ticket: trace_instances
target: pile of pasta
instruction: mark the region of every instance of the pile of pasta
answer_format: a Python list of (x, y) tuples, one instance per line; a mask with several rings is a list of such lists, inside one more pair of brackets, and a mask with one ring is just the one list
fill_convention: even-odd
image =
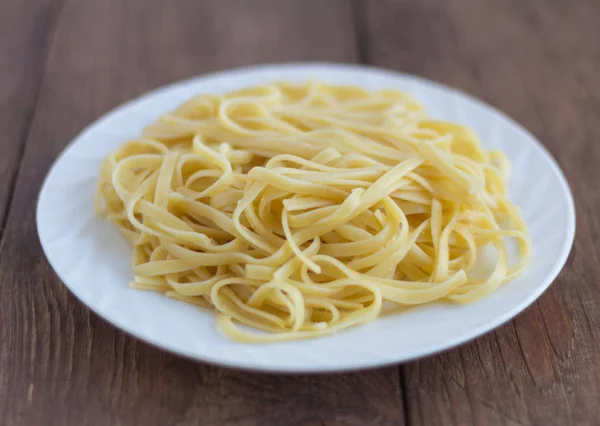
[[(507, 198), (508, 160), (501, 152), (484, 150), (474, 132), (461, 125), (428, 118), (422, 106), (408, 95), (394, 90), (369, 91), (356, 87), (330, 85), (314, 82), (299, 84), (276, 82), (225, 94), (196, 96), (145, 128), (141, 137), (128, 141), (109, 154), (101, 166), (96, 203), (97, 212), (114, 223), (133, 246), (134, 275), (131, 287), (162, 292), (170, 297), (216, 310), (219, 330), (231, 338), (246, 342), (265, 342), (321, 336), (376, 319), (388, 310), (438, 301), (471, 302), (484, 297), (521, 272), (530, 257), (530, 238), (517, 208)], [(497, 254), (487, 276), (472, 274), (483, 247), (493, 247)], [(509, 262), (509, 238), (517, 242), (519, 259)]]

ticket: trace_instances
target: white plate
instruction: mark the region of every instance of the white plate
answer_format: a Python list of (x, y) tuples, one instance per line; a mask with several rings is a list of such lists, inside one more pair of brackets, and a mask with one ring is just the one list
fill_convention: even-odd
[[(170, 351), (203, 361), (247, 369), (283, 372), (325, 372), (371, 367), (400, 362), (430, 354), (457, 345), (493, 329), (516, 315), (535, 300), (554, 280), (567, 258), (574, 236), (575, 223), (574, 204), (567, 182), (553, 158), (531, 134), (499, 111), (453, 89), (419, 78), (363, 66), (331, 64), (290, 64), (253, 67), (217, 73), (166, 86), (125, 104), (104, 116), (83, 131), (67, 148), (52, 167), (41, 190), (37, 213), (38, 230), (43, 249), (60, 278), (79, 299), (98, 314), (118, 327), (141, 339)], [(128, 138), (138, 135), (144, 126), (192, 96), (201, 92), (220, 93), (262, 82), (282, 79), (302, 81), (312, 77), (330, 83), (359, 85), (368, 89), (392, 88), (410, 92), (424, 103), (432, 116), (465, 124), (474, 128), (487, 148), (500, 148), (511, 158), (513, 171), (510, 183), (510, 197), (522, 210), (533, 238), (534, 250), (533, 260), (522, 275), (483, 300), (469, 305), (432, 305), (382, 319), (323, 338), (281, 343), (251, 345), (234, 342), (221, 335), (215, 328), (215, 315), (209, 311), (172, 300), (160, 294), (130, 289), (127, 284), (132, 276), (131, 249), (110, 223), (101, 220), (93, 214), (92, 202), (100, 161), (112, 150)]]

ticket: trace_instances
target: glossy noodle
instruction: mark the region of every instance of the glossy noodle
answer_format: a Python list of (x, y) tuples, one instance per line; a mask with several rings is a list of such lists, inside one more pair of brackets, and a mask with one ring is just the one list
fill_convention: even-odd
[[(248, 88), (221, 96), (200, 94), (146, 127), (139, 138), (125, 142), (106, 158), (100, 170), (96, 203), (98, 213), (115, 224), (133, 246), (134, 276), (130, 285), (135, 288), (163, 292), (169, 297), (215, 310), (219, 329), (230, 338), (246, 342), (268, 342), (321, 336), (376, 319), (386, 310), (442, 301), (468, 303), (484, 297), (521, 272), (531, 255), (530, 237), (516, 207), (507, 198), (508, 160), (501, 152), (485, 150), (469, 127), (428, 118), (422, 106), (406, 94), (391, 90), (367, 91), (359, 88), (310, 82), (304, 84), (276, 83)], [(484, 247), (496, 251), (486, 275), (476, 273)], [(508, 241), (515, 241), (520, 252), (517, 261), (509, 259)]]

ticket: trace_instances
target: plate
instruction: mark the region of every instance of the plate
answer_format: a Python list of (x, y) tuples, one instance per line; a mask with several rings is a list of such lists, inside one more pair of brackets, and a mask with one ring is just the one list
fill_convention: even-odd
[[(74, 139), (52, 166), (40, 193), (37, 210), (37, 225), (42, 246), (50, 263), (66, 286), (88, 307), (119, 328), (147, 342), (175, 353), (206, 362), (245, 369), (279, 372), (323, 372), (366, 368), (401, 362), (434, 353), (457, 345), (491, 330), (512, 318), (529, 305), (551, 284), (565, 262), (573, 242), (575, 226), (574, 202), (567, 183), (555, 160), (531, 134), (501, 112), (456, 90), (416, 77), (364, 66), (333, 64), (288, 64), (259, 66), (220, 72), (169, 85), (122, 105), (93, 123)], [(202, 92), (220, 93), (272, 80), (302, 81), (313, 78), (329, 83), (358, 85), (368, 89), (391, 88), (411, 93), (424, 103), (431, 116), (468, 125), (478, 133), (485, 147), (502, 150), (510, 157), (513, 171), (509, 185), (510, 197), (522, 211), (533, 238), (533, 259), (523, 274), (484, 299), (469, 305), (432, 304), (319, 339), (265, 344), (244, 344), (232, 341), (219, 333), (215, 326), (215, 316), (212, 312), (170, 299), (161, 294), (130, 289), (127, 284), (133, 275), (130, 247), (111, 224), (96, 217), (93, 212), (93, 200), (99, 165), (106, 155), (125, 140), (136, 136), (160, 114), (170, 110), (194, 95)]]

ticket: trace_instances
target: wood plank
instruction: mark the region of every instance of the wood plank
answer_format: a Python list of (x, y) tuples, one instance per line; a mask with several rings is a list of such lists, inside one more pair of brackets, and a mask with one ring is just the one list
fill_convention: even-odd
[(0, 141), (0, 245), (6, 216), (22, 153), (22, 149), (30, 127), (33, 111), (42, 77), (48, 50), (55, 24), (59, 4), (48, 0), (5, 0), (1, 3), (2, 9), (0, 16), (0, 71), (1, 75), (0, 88), (0, 127), (2, 134)]
[(406, 409), (411, 425), (463, 425), (596, 424), (600, 416), (600, 300), (598, 281), (600, 270), (600, 193), (597, 188), (600, 177), (600, 145), (596, 142), (600, 129), (600, 82), (597, 72), (600, 66), (600, 29), (596, 18), (600, 12), (600, 2), (584, 0), (566, 3), (559, 0), (545, 1), (417, 0), (391, 1), (369, 2), (366, 11), (369, 57), (373, 64), (417, 74), (460, 88), (502, 109), (533, 132), (557, 158), (571, 184), (576, 199), (578, 228), (573, 253), (559, 277), (541, 299), (510, 323), (487, 335), (457, 349), (404, 366)]
[(290, 60), (324, 60), (353, 61), (356, 57), (349, 3), (343, 0), (317, 1), (264, 0), (258, 1), (180, 1), (72, 0), (64, 5), (27, 145), (5, 233), (5, 244), (0, 254), (0, 342), (0, 416), (4, 424), (85, 425), (194, 425), (198, 424), (285, 425), (393, 425), (404, 424), (397, 370), (390, 368), (361, 373), (326, 376), (276, 376), (246, 373), (208, 366), (170, 355), (136, 340), (106, 324), (71, 296), (49, 267), (38, 244), (34, 224), (35, 198), (45, 173), (56, 155), (77, 132), (100, 114), (123, 101), (164, 83), (215, 69), (254, 63)]

